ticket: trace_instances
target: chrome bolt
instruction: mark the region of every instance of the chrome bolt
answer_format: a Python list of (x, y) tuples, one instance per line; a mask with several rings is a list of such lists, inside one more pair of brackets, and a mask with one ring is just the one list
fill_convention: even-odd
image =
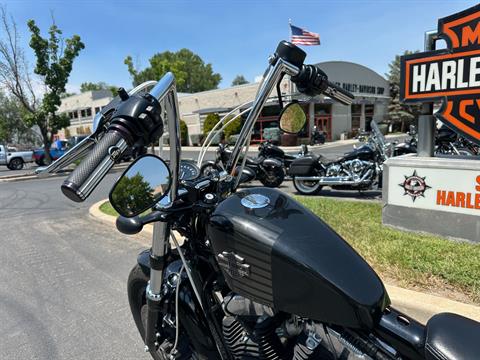
[(147, 352), (149, 352), (149, 348), (146, 344), (144, 347), (144, 351)]

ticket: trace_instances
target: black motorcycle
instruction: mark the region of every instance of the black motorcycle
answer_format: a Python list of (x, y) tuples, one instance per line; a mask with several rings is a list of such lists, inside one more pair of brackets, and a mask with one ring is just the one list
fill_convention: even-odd
[(399, 156), (407, 154), (416, 153), (417, 153), (417, 136), (416, 129), (414, 125), (410, 125), (409, 132), (407, 133), (410, 137), (406, 139), (405, 140), (404, 142), (395, 144), (394, 149), (394, 156)]
[(286, 153), (279, 147), (275, 145), (268, 141), (261, 143), (258, 149), (259, 151), (259, 157), (268, 158), (273, 158), (281, 161), (284, 166), (285, 172), (287, 172), (292, 162), (298, 158), (302, 156), (306, 156), (309, 152), (307, 145), (303, 144), (298, 154), (293, 155), (293, 154)]
[[(265, 187), (279, 187), (284, 180), (285, 176), (284, 163), (275, 157), (263, 156), (264, 152), (261, 151), (258, 157), (254, 158), (247, 156), (245, 159), (245, 165), (241, 173), (240, 179), (240, 183), (247, 183), (258, 179)], [(207, 161), (202, 164), (201, 169), (201, 174), (207, 175), (213, 171), (223, 171), (231, 158), (232, 151), (228, 144), (220, 143), (217, 148), (215, 161)], [(277, 151), (275, 149), (271, 148), (267, 152)], [(283, 152), (280, 148), (276, 147), (279, 150)], [(240, 167), (237, 167), (238, 172)]]
[(326, 160), (322, 155), (318, 156), (314, 154), (299, 158), (293, 161), (288, 172), (293, 178), (293, 183), (296, 190), (300, 193), (306, 195), (311, 195), (320, 192), (323, 186), (329, 186), (334, 189), (339, 190), (363, 190), (372, 189), (374, 186), (381, 187), (382, 179), (382, 164), (391, 154), (391, 145), (386, 142), (376, 123), (371, 121), (372, 130), (365, 144), (346, 154), (342, 157), (333, 161)]
[[(346, 105), (351, 104), (353, 96), (329, 81), (324, 72), (312, 65), (304, 65), (305, 52), (285, 40), (277, 47), (226, 167), (227, 172), (216, 172), (204, 177), (196, 165), (180, 162), (180, 122), (174, 76), (168, 72), (147, 95), (140, 90), (122, 93), (122, 100), (109, 117), (104, 113), (94, 121), (95, 133), (43, 172), (49, 173), (87, 153), (86, 157), (62, 184), (62, 192), (71, 200), (79, 202), (87, 198), (126, 149), (136, 142), (151, 143), (162, 135), (164, 115), (168, 123), (170, 142), (170, 166), (154, 155), (146, 155), (134, 162), (118, 180), (110, 194), (110, 202), (121, 215), (117, 220), (117, 229), (126, 234), (139, 233), (145, 224), (154, 223), (154, 234), (151, 248), (140, 254), (127, 282), (129, 304), (146, 351), (155, 359), (365, 359), (388, 360), (411, 359), (476, 359), (479, 352), (480, 324), (455, 314), (437, 314), (425, 326), (390, 306), (390, 299), (382, 282), (374, 271), (345, 240), (320, 219), (292, 198), (275, 189), (261, 187), (237, 190), (238, 180), (233, 175), (243, 149), (270, 93), (287, 73), (300, 92), (309, 96), (323, 94)], [(283, 130), (293, 133), (300, 131), (307, 118), (299, 104), (282, 105), (283, 109), (279, 124)]]
[(321, 131), (315, 126), (312, 132), (310, 140), (310, 145), (323, 144), (325, 143), (326, 139), (326, 133), (322, 131)]
[[(475, 144), (460, 136), (454, 131), (445, 126), (441, 126), (436, 133), (434, 154), (449, 155), (472, 156), (480, 155), (480, 148)], [(394, 156), (404, 155), (406, 154), (417, 153), (417, 134), (415, 126), (411, 125), (408, 134), (410, 137), (402, 143), (396, 144), (394, 150)]]

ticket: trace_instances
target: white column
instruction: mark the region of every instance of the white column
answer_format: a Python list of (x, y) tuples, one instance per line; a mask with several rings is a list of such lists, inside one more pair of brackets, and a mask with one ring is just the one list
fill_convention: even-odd
[(309, 105), (309, 135), (312, 133), (314, 125), (315, 111), (315, 107), (314, 109), (315, 104), (314, 102), (310, 102)]
[(360, 128), (364, 130), (366, 129), (365, 118), (365, 103), (362, 102), (361, 107), (360, 127)]

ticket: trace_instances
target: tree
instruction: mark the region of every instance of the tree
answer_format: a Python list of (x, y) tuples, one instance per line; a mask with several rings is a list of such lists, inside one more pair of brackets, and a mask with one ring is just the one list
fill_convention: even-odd
[(146, 209), (154, 203), (154, 189), (152, 189), (150, 185), (138, 171), (134, 176), (123, 176), (115, 187), (114, 191), (112, 193), (112, 202), (115, 203), (116, 207), (123, 210), (126, 213), (135, 214), (139, 211)]
[(184, 146), (188, 146), (188, 127), (185, 121), (181, 120), (180, 121), (180, 125), (181, 141), (181, 145)]
[(243, 75), (237, 75), (233, 80), (231, 85), (233, 86), (244, 85), (242, 84), (247, 84), (249, 83)]
[[(408, 105), (400, 103), (400, 61), (401, 55), (396, 55), (394, 60), (389, 65), (389, 73), (386, 75), (389, 82), (390, 95), (391, 99), (388, 109), (388, 114), (390, 119), (397, 128), (402, 132), (406, 132), (406, 125), (412, 123), (418, 116), (420, 112), (420, 105)], [(405, 50), (404, 55), (408, 55), (415, 52)]]
[(152, 80), (157, 80), (170, 71), (175, 75), (178, 92), (193, 93), (217, 88), (222, 78), (220, 74), (214, 73), (211, 64), (205, 64), (202, 59), (191, 51), (185, 48), (175, 52), (167, 51), (153, 55), (149, 60), (150, 66), (140, 71), (134, 67), (132, 57), (128, 56), (124, 61), (133, 80), (133, 85), (135, 86), (145, 81)]
[(27, 127), (23, 120), (24, 112), (23, 108), (16, 98), (12, 97), (7, 97), (4, 93), (0, 92), (0, 143), (11, 143), (15, 142), (22, 143), (34, 143), (36, 139), (33, 131)]
[[(242, 121), (241, 117), (237, 117), (237, 118), (230, 123), (230, 124), (225, 127), (224, 132), (225, 138), (228, 142), (231, 135), (235, 135), (240, 133), (242, 126)], [(225, 124), (233, 118), (231, 117), (227, 117), (229, 118), (225, 119), (224, 124)]]
[(88, 91), (103, 90), (109, 90), (112, 94), (116, 94), (118, 87), (111, 85), (106, 84), (108, 83), (103, 82), (99, 82), (95, 83), (91, 82), (85, 82), (80, 85), (80, 92), (83, 93)]
[(56, 114), (61, 102), (61, 95), (66, 92), (65, 87), (72, 69), (74, 59), (78, 56), (84, 45), (77, 34), (65, 40), (62, 36), (62, 32), (53, 21), (49, 29), (49, 38), (43, 38), (40, 34), (40, 30), (32, 19), (27, 24), (31, 34), (30, 46), (34, 51), (36, 59), (35, 73), (40, 76), (45, 93), (41, 102), (37, 97), (33, 88), (33, 84), (23, 51), (18, 44), (19, 38), (15, 22), (8, 18), (4, 8), (1, 9), (3, 33), (6, 39), (0, 42), (0, 81), (20, 102), (26, 111), (25, 122), (28, 127), (38, 126), (45, 151), (46, 160), (50, 162), (50, 146), (53, 140), (53, 136), (62, 128), (69, 126), (70, 122), (68, 116)]
[(205, 117), (203, 132), (205, 135), (209, 133), (215, 126), (220, 120), (220, 118), (218, 114), (216, 113), (212, 113), (208, 114), (206, 118)]

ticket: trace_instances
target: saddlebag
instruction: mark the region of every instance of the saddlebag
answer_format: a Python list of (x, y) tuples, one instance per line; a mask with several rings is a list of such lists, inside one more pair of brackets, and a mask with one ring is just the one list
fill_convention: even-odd
[(309, 156), (305, 157), (302, 157), (294, 160), (291, 164), (287, 173), (291, 176), (303, 176), (312, 175), (314, 172), (315, 166), (318, 160), (317, 157)]

